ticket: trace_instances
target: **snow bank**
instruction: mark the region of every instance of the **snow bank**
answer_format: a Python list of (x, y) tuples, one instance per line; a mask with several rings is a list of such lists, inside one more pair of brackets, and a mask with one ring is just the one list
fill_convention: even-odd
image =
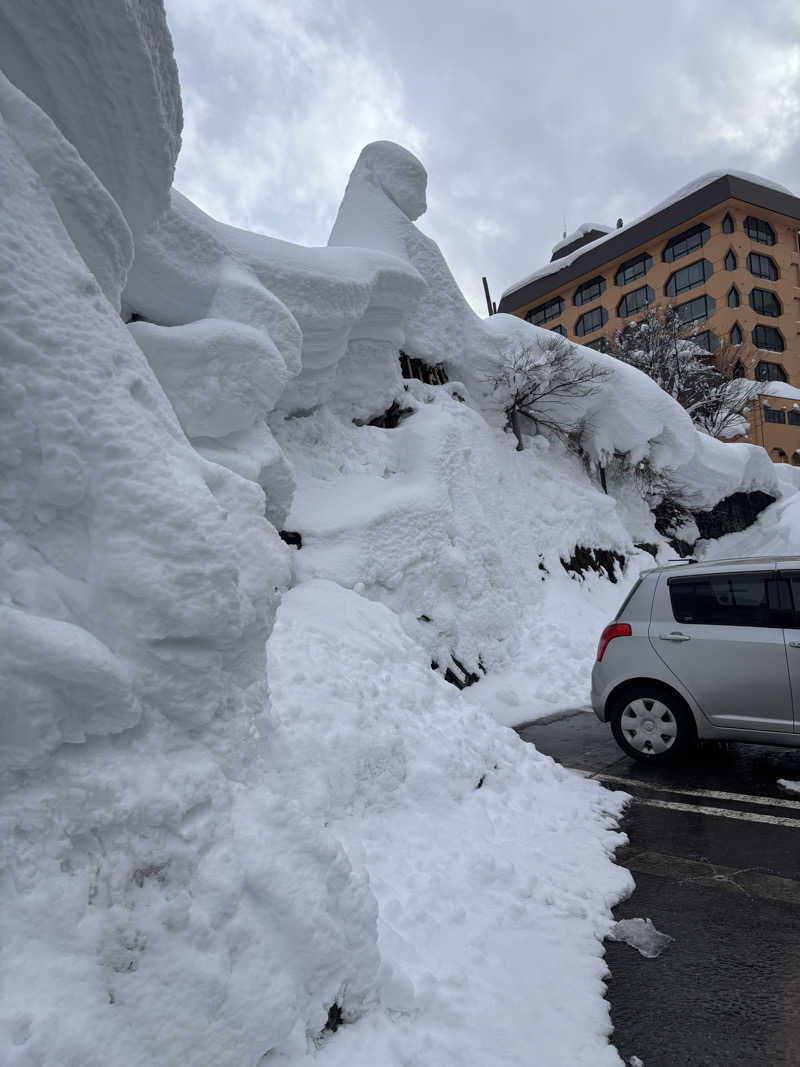
[(27, 0), (23, 3), (5, 3), (0, 10), (0, 70), (48, 115), (116, 202), (136, 238), (144, 232), (166, 205), (180, 143), (182, 113), (178, 77), (162, 0), (74, 0), (56, 5), (45, 0)]
[[(74, 194), (80, 166), (33, 105), (8, 92), (12, 129), (0, 122), (0, 264), (6, 308), (0, 388), (0, 676), (0, 833), (2, 974), (6, 975), (0, 1026), (4, 1063), (106, 1065), (111, 1048), (115, 1064), (194, 1063), (198, 1049), (212, 1063), (241, 1067), (287, 1036), (299, 1017), (313, 1024), (331, 996), (346, 984), (355, 1003), (377, 968), (374, 900), (338, 844), (271, 788), (258, 743), (270, 726), (265, 710), (265, 646), (280, 589), (288, 582), (287, 551), (263, 518), (264, 496), (255, 485), (203, 459), (190, 447), (155, 376), (76, 249), (57, 209)], [(212, 396), (209, 406), (188, 391), (196, 411), (225, 430), (242, 395)], [(99, 184), (87, 181), (84, 217), (101, 226)], [(198, 354), (198, 379), (214, 354), (209, 343)], [(267, 394), (274, 387), (265, 363), (257, 379)], [(164, 357), (187, 357), (178, 343)]]
[[(450, 376), (463, 381), (482, 412), (495, 422), (502, 417), (503, 398), (494, 393), (488, 381), (516, 350), (552, 344), (553, 334), (506, 314), (480, 320), (465, 301), (437, 245), (413, 224), (425, 207), (427, 175), (421, 163), (409, 152), (387, 141), (365, 146), (352, 173), (328, 243), (334, 246), (365, 246), (377, 248), (414, 266), (428, 286), (406, 322), (405, 351), (432, 364), (445, 363)], [(578, 346), (571, 346), (576, 366), (594, 366), (602, 376), (590, 391), (559, 406), (559, 421), (566, 431), (581, 429), (583, 447), (592, 461), (606, 465), (615, 454), (624, 454), (632, 467), (646, 459), (655, 470), (663, 472), (678, 498), (685, 496), (710, 507), (738, 488), (749, 488), (753, 480), (769, 492), (778, 485), (769, 460), (761, 448), (727, 456), (727, 445), (710, 441), (694, 429), (686, 412), (645, 375), (603, 354)]]
[(499, 731), (482, 712), (465, 710), (458, 693), (429, 669), (424, 652), (402, 630), (394, 613), (328, 581), (309, 581), (284, 596), (269, 649), (270, 686), (282, 740), (280, 780), (366, 870), (376, 901), (381, 965), (371, 1012), (355, 1022), (345, 1003), (344, 1026), (310, 1049), (302, 1032), (274, 1051), (280, 1062), (396, 1066), (411, 1063), (479, 1067), (492, 1063), (527, 1066), (534, 1048), (539, 1063), (620, 1064), (609, 1043), (608, 1005), (602, 998), (604, 968), (599, 940), (611, 926), (608, 905), (632, 888), (629, 873), (607, 861), (618, 840), (612, 820), (624, 798), (568, 772), (520, 742), (512, 732)]
[(348, 417), (369, 418), (384, 411), (401, 382), (397, 354), (404, 341), (404, 319), (423, 286), (419, 276), (408, 265), (374, 251), (301, 247), (219, 223), (174, 191), (171, 210), (155, 233), (140, 244), (125, 298), (132, 312), (162, 324), (179, 324), (210, 316), (230, 318), (267, 332), (285, 359), (292, 377), (278, 407), (290, 413), (328, 403)]

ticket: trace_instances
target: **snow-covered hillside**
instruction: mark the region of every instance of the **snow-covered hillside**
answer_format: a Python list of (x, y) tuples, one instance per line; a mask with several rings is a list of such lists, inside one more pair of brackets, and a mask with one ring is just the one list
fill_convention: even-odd
[[(638, 371), (577, 347), (569, 358), (600, 373), (595, 388), (558, 409), (564, 438), (531, 434), (522, 452), (504, 429), (506, 398), (490, 382), (509, 355), (551, 336), (510, 316), (479, 320), (465, 303), (439, 249), (414, 223), (425, 210), (426, 171), (406, 150), (383, 141), (366, 147), (356, 164), (327, 248), (304, 248), (217, 222), (170, 187), (181, 131), (180, 89), (161, 0), (78, 0), (54, 7), (39, 0), (0, 9), (0, 330), (0, 1048), (9, 1067), (331, 1064), (510, 1065), (617, 1064), (603, 992), (602, 939), (631, 876), (612, 862), (620, 797), (563, 770), (502, 727), (584, 699), (596, 635), (650, 554), (668, 552), (634, 480), (644, 468), (687, 510), (710, 508), (735, 492), (758, 489), (778, 499), (777, 544), (795, 501), (762, 450), (703, 438), (676, 404)], [(402, 379), (399, 352), (448, 370), (446, 386)], [(578, 549), (614, 553), (609, 576), (564, 569)], [(368, 423), (400, 408), (400, 425)]]

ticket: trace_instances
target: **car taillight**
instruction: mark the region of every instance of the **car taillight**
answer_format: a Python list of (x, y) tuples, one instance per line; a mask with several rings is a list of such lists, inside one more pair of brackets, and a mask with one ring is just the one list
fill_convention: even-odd
[(605, 652), (608, 645), (614, 638), (627, 636), (631, 636), (632, 631), (629, 624), (621, 623), (613, 623), (605, 627), (602, 633), (599, 642), (597, 652), (597, 662), (602, 661)]

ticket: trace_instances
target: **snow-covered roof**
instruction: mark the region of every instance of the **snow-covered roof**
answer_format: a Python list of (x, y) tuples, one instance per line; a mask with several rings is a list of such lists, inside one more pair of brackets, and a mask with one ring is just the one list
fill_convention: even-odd
[(589, 251), (607, 241), (624, 233), (645, 220), (655, 215), (702, 188), (723, 177), (730, 176), (791, 196), (796, 195), (786, 187), (770, 180), (747, 172), (732, 170), (714, 170), (706, 173), (686, 184), (643, 214), (618, 229), (611, 230), (595, 241), (583, 245), (573, 252), (545, 265), (524, 278), (508, 287), (502, 294), (502, 299), (534, 281), (563, 270)]
[(603, 234), (611, 233), (613, 228), (604, 224), (594, 223), (582, 223), (578, 228), (554, 245), (551, 251), (554, 256), (562, 249), (590, 233), (597, 232)]
[(800, 389), (794, 387), (785, 382), (766, 382), (761, 384), (760, 395), (800, 402)]

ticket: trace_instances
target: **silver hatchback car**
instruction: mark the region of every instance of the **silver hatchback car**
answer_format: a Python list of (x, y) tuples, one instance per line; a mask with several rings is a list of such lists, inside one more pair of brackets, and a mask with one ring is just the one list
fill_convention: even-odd
[(672, 565), (644, 572), (601, 637), (592, 674), (592, 706), (601, 721), (610, 722), (615, 739), (628, 756), (655, 764), (680, 757), (700, 738), (800, 747), (800, 557), (767, 557)]

